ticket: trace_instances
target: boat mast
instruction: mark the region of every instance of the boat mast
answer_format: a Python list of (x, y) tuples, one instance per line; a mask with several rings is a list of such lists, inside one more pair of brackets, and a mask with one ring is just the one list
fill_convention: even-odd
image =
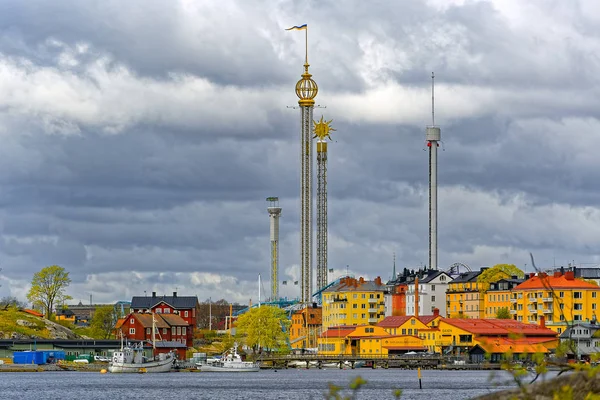
[(154, 355), (156, 347), (155, 346), (155, 333), (156, 329), (155, 320), (155, 316), (153, 312), (152, 314), (152, 339), (153, 351), (153, 355)]

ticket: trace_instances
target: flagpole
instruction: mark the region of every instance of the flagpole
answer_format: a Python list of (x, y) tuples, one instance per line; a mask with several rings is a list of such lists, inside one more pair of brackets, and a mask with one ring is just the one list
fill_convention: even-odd
[(308, 41), (307, 37), (308, 27), (306, 24), (305, 35), (305, 64), (308, 64), (308, 55), (307, 57), (308, 51), (308, 46), (307, 41)]

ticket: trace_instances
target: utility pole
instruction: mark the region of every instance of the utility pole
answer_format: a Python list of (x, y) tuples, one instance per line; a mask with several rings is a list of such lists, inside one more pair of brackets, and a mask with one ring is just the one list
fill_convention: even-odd
[(209, 299), (209, 330), (212, 330), (212, 301), (210, 296)]

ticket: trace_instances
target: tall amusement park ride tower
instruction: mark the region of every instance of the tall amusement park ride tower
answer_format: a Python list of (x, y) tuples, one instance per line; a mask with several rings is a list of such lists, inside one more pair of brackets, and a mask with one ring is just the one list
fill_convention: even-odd
[(299, 99), (298, 103), (300, 108), (301, 120), (300, 152), (301, 162), (301, 174), (300, 178), (301, 188), (300, 196), (301, 200), (300, 236), (301, 278), (301, 301), (306, 304), (311, 301), (312, 293), (312, 181), (312, 169), (313, 155), (311, 146), (313, 126), (313, 111), (318, 90), (318, 86), (309, 72), (309, 68), (307, 52), (307, 24), (291, 27), (287, 30), (305, 30), (305, 55), (304, 72), (294, 88)]
[(317, 235), (317, 291), (328, 285), (328, 266), (327, 268), (328, 236), (327, 201), (327, 139), (331, 140), (330, 132), (336, 130), (330, 127), (332, 120), (324, 122), (323, 115), (319, 121), (314, 121), (314, 138), (317, 138)]
[(278, 283), (279, 275), (279, 220), (281, 215), (282, 209), (279, 205), (279, 201), (278, 197), (269, 197), (266, 199), (269, 203), (269, 207), (267, 209), (270, 219), (270, 235), (271, 267), (271, 301), (277, 301), (279, 298), (279, 281)]
[(437, 270), (438, 259), (437, 249), (438, 251), (437, 240), (437, 152), (441, 138), (441, 131), (440, 127), (435, 125), (434, 100), (434, 74), (432, 71), (432, 125), (426, 126), (426, 140), (429, 151), (429, 268)]

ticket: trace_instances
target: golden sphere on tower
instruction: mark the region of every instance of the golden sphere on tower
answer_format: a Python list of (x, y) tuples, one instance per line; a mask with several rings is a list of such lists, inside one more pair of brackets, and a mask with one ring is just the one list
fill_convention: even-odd
[(295, 90), (297, 95), (299, 99), (299, 105), (303, 106), (309, 106), (314, 105), (314, 99), (318, 92), (318, 87), (315, 81), (311, 78), (312, 76), (308, 71), (309, 64), (304, 64), (305, 72), (301, 75), (302, 79), (297, 82)]

